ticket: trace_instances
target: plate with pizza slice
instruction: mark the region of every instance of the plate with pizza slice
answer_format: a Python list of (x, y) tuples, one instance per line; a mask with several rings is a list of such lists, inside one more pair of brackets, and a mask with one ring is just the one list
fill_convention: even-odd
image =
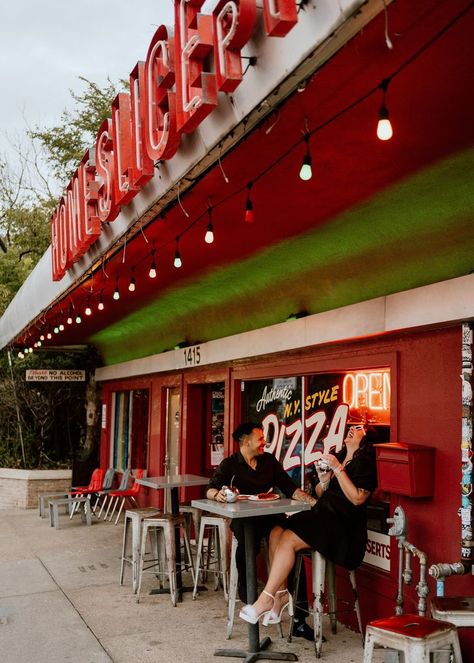
[(247, 499), (254, 501), (274, 501), (280, 499), (280, 495), (276, 493), (271, 492), (269, 493), (260, 493), (256, 495), (250, 495)]

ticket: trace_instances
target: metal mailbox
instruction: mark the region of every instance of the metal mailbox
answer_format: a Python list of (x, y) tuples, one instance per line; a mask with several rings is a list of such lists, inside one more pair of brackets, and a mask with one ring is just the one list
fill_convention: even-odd
[(434, 448), (420, 445), (392, 442), (375, 444), (378, 476), (378, 487), (382, 490), (411, 497), (428, 497), (433, 495), (434, 485)]

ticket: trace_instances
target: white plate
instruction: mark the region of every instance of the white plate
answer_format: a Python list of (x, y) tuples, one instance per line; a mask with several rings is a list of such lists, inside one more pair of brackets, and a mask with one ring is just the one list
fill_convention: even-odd
[(252, 495), (248, 496), (248, 499), (254, 501), (259, 501), (266, 502), (275, 501), (280, 499), (279, 495), (274, 493), (270, 493), (268, 497), (262, 498), (261, 498), (257, 495)]

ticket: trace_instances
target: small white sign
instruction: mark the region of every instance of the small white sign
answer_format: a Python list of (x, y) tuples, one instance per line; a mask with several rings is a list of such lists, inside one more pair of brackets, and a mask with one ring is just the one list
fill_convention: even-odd
[(107, 406), (104, 402), (102, 405), (101, 420), (101, 427), (102, 429), (106, 429), (107, 425)]
[(81, 381), (85, 381), (85, 370), (61, 369), (28, 369), (26, 372), (26, 381)]
[(368, 541), (366, 547), (366, 552), (363, 562), (387, 571), (390, 571), (390, 536), (374, 531), (368, 530)]

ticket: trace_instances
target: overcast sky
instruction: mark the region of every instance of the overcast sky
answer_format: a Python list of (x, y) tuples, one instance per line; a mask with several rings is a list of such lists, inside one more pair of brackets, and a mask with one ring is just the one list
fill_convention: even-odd
[(123, 0), (40, 0), (11, 0), (2, 3), (0, 21), (0, 62), (1, 90), (0, 113), (0, 153), (7, 153), (12, 158), (6, 135), (14, 137), (25, 133), (25, 118), (30, 125), (51, 126), (58, 120), (63, 109), (75, 107), (69, 93), (70, 88), (79, 93), (82, 88), (77, 76), (83, 76), (100, 84), (105, 83), (108, 75), (114, 82), (121, 78), (127, 78), (137, 60), (144, 60), (153, 34), (160, 24), (173, 24), (172, 0), (138, 0), (134, 3)]

